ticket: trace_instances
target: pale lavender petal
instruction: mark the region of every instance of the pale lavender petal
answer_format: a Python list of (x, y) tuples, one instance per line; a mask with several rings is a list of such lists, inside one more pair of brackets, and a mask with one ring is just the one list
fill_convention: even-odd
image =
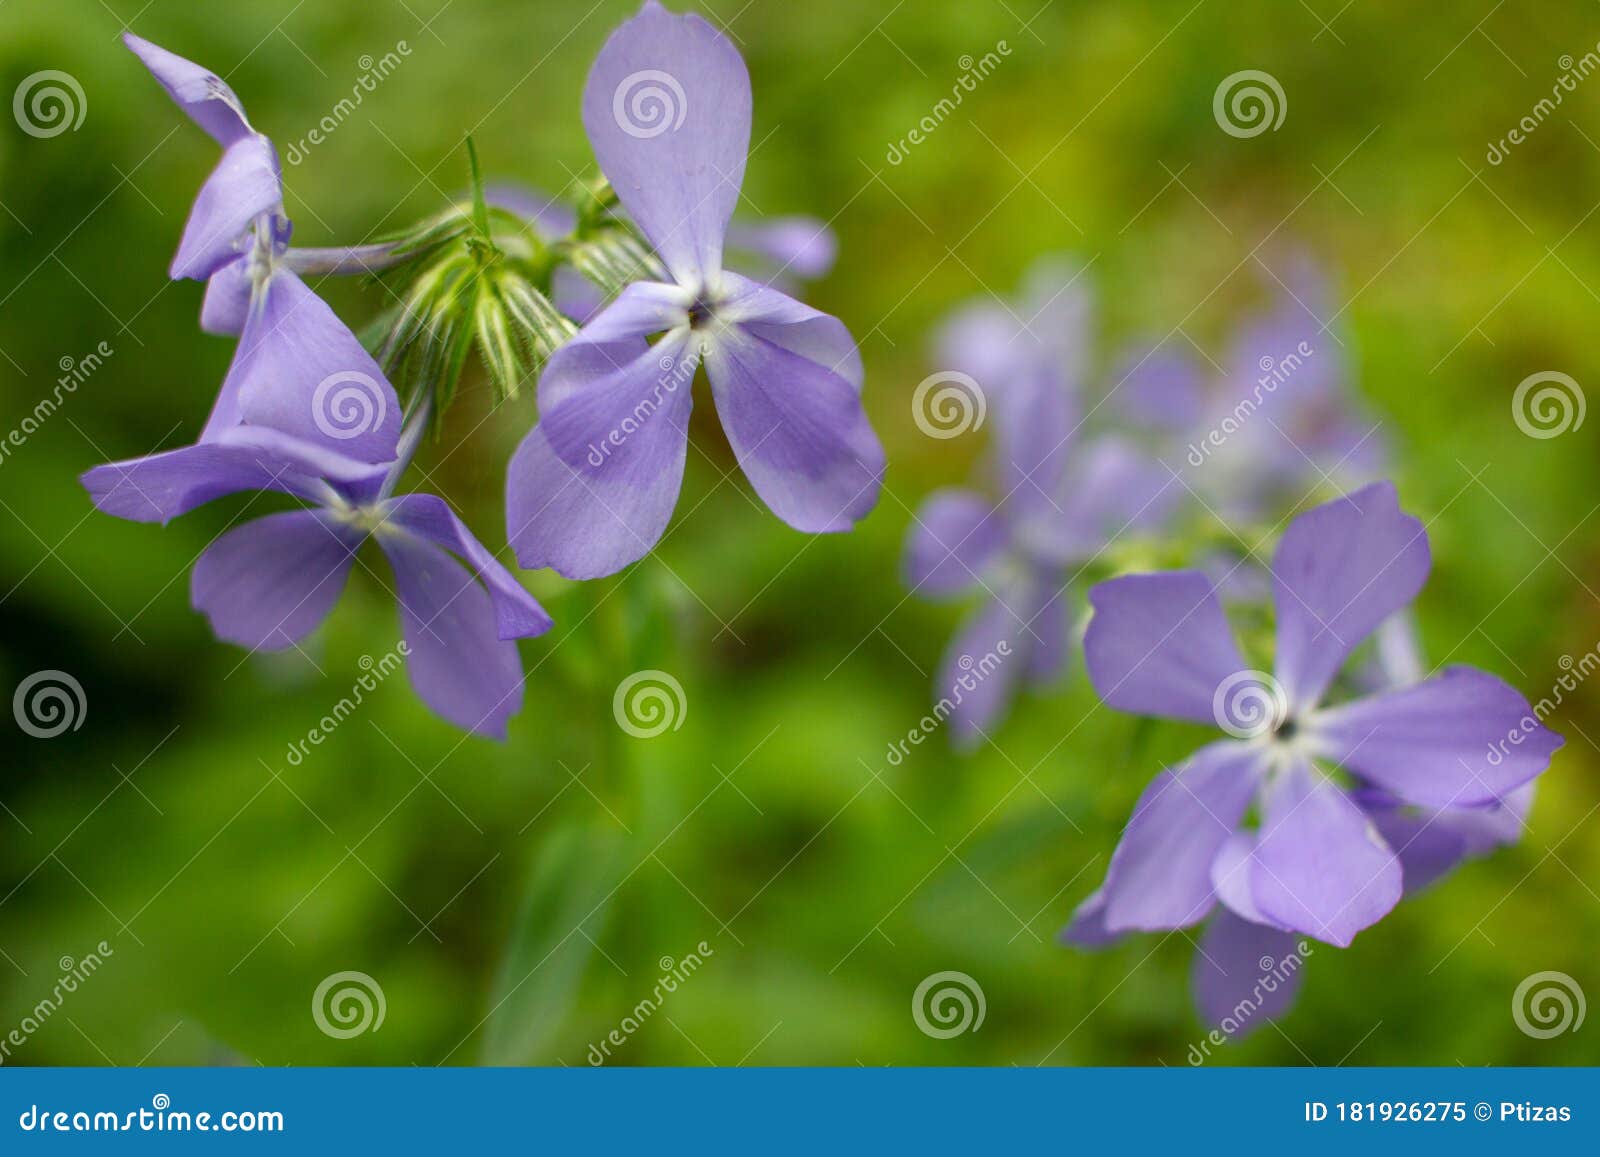
[(727, 272), (722, 278), (722, 293), (717, 308), (717, 317), (724, 322), (736, 323), (761, 338), (820, 365), (848, 381), (858, 392), (863, 388), (864, 370), (859, 351), (847, 328), (836, 318), (815, 309), (772, 286)]
[(1198, 750), (1178, 771), (1164, 770), (1143, 793), (1112, 857), (1104, 885), (1106, 896), (1105, 927), (1111, 931), (1176, 929), (1200, 922), (1214, 905), (1211, 864), (1237, 828), (1255, 794), (1263, 768), (1262, 751), (1234, 740), (1221, 740)]
[(531, 187), (505, 182), (487, 184), (484, 188), (484, 198), (488, 205), (503, 208), (534, 223), (541, 238), (547, 241), (557, 240), (573, 232), (576, 226), (576, 212), (572, 206), (559, 197)]
[(1382, 918), (1398, 901), (1403, 887), (1400, 862), (1365, 815), (1341, 789), (1303, 758), (1295, 757), (1279, 768), (1264, 796), (1261, 832), (1252, 861), (1251, 888), (1257, 907), (1274, 923), (1344, 947), (1362, 930)]
[(552, 620), (536, 600), (472, 533), (441, 497), (425, 494), (411, 494), (392, 499), (383, 505), (387, 525), (410, 531), (452, 552), (468, 563), (489, 592), (496, 616), (498, 637), (505, 640), (541, 635), (552, 626)]
[(570, 266), (562, 265), (553, 272), (551, 287), (551, 299), (559, 311), (582, 325), (587, 324), (599, 313), (606, 303), (606, 297), (601, 288)]
[(252, 291), (252, 283), (247, 259), (242, 254), (220, 266), (208, 279), (201, 312), (201, 328), (204, 332), (221, 336), (237, 336), (241, 334), (248, 317)]
[(993, 463), (1003, 503), (1018, 521), (1048, 523), (1058, 518), (1067, 498), (1065, 493), (1070, 459), (1075, 452), (1074, 436), (1079, 418), (1078, 407), (1059, 373), (1049, 368), (1015, 375), (1002, 389), (990, 391), (986, 403), (994, 429)]
[(210, 71), (125, 30), (122, 40), (140, 59), (188, 116), (225, 148), (237, 141), (253, 133), (240, 101), (227, 84)]
[(973, 491), (950, 488), (933, 492), (924, 503), (908, 533), (904, 561), (905, 583), (917, 593), (932, 598), (961, 593), (978, 584), (985, 570), (1006, 546), (1008, 530), (989, 501)]
[(1565, 740), (1540, 722), (1525, 697), (1500, 679), (1476, 668), (1457, 666), (1415, 685), (1380, 693), (1316, 713), (1309, 724), (1320, 754), (1410, 803), (1434, 807), (1455, 807), (1489, 803), (1504, 797), (1545, 770)]
[(1287, 1013), (1295, 1001), (1301, 985), (1305, 954), (1294, 934), (1245, 920), (1225, 909), (1218, 910), (1203, 935), (1191, 969), (1195, 1003), (1205, 1023), (1226, 1032), (1230, 1039), (1238, 1040)]
[(1245, 667), (1210, 581), (1197, 571), (1122, 576), (1094, 586), (1089, 595), (1094, 611), (1084, 641), (1085, 658), (1091, 681), (1103, 700), (1120, 711), (1215, 723), (1214, 697), (1224, 681)]
[(1106, 901), (1103, 887), (1095, 891), (1078, 906), (1069, 922), (1056, 936), (1059, 943), (1083, 948), (1094, 949), (1109, 946), (1122, 938), (1121, 934), (1111, 932), (1105, 928), (1104, 918)]
[(1242, 919), (1257, 924), (1276, 926), (1274, 922), (1261, 912), (1255, 901), (1252, 884), (1253, 858), (1258, 838), (1256, 832), (1240, 831), (1233, 834), (1221, 847), (1210, 868), (1211, 881), (1218, 901)]
[(1204, 382), (1199, 368), (1192, 359), (1171, 351), (1156, 349), (1128, 357), (1114, 376), (1110, 400), (1119, 412), (1140, 425), (1170, 431), (1189, 430), (1198, 424), (1202, 416)]
[(1057, 504), (1033, 510), (1018, 531), (1036, 556), (1074, 564), (1092, 557), (1116, 540), (1151, 530), (1164, 521), (1184, 491), (1181, 483), (1152, 457), (1121, 438), (1107, 437), (1074, 449)]
[(1451, 872), (1466, 857), (1466, 844), (1461, 835), (1438, 821), (1444, 813), (1423, 814), (1399, 807), (1365, 808), (1377, 832), (1394, 851), (1401, 864), (1404, 890), (1408, 894), (1422, 890)]
[(974, 749), (1002, 720), (1020, 683), (1033, 642), (1029, 621), (1035, 605), (1025, 592), (1003, 592), (1003, 597), (988, 595), (952, 638), (941, 661), (935, 683), (936, 711), (947, 716), (952, 746), (963, 751)]
[(264, 137), (248, 135), (228, 146), (220, 161), (197, 194), (169, 272), (173, 278), (206, 279), (228, 260), (235, 259), (258, 217), (281, 207), (282, 195), (278, 161), (271, 143)]
[(590, 70), (583, 97), (583, 121), (595, 155), (621, 202), (679, 282), (698, 290), (712, 285), (721, 269), (723, 238), (742, 185), (750, 132), (751, 96), (748, 73), (737, 49), (716, 29), (697, 15), (673, 15), (652, 0), (612, 34)]
[(329, 448), (345, 456), (376, 463), (395, 459), (402, 416), (396, 393), (370, 355), (330, 308), (292, 272), (281, 268), (273, 273), (252, 305), (236, 354), (202, 439), (209, 440), (222, 429), (240, 423), (268, 427)]
[(1028, 677), (1034, 684), (1047, 684), (1059, 678), (1065, 670), (1071, 649), (1068, 601), (1058, 579), (1041, 587), (1049, 594), (1038, 610), (1031, 625), (1032, 648), (1029, 654)]
[(1400, 511), (1393, 483), (1377, 483), (1298, 515), (1284, 532), (1273, 559), (1274, 597), (1277, 616), (1277, 675), (1294, 709), (1305, 709), (1315, 704), (1347, 657), (1384, 619), (1409, 603), (1424, 584), (1431, 564), (1428, 540), (1422, 523)]
[(489, 596), (466, 569), (441, 548), (405, 532), (377, 536), (393, 568), (405, 639), (408, 645), (407, 664), (412, 686), (427, 705), (445, 719), (471, 732), (504, 739), (507, 719), (520, 708), (523, 696), (523, 674), (516, 643), (498, 638), (497, 616)]
[(988, 301), (962, 307), (955, 312), (936, 331), (933, 343), (933, 360), (938, 370), (965, 374), (976, 380), (985, 394), (1002, 389), (1027, 367), (1030, 346), (1021, 339), (1015, 317), (1004, 307)]
[(825, 276), (832, 267), (837, 253), (837, 239), (825, 223), (811, 217), (794, 216), (772, 218), (753, 223), (734, 222), (727, 231), (727, 245), (760, 256), (773, 264), (775, 273), (809, 280)]
[(321, 624), (337, 601), (364, 535), (319, 509), (277, 513), (238, 525), (214, 541), (196, 560), (191, 577), (191, 604), (207, 616), (217, 637), (249, 648), (272, 651), (291, 646)]
[(212, 441), (146, 457), (101, 465), (86, 472), (81, 480), (100, 512), (141, 522), (165, 522), (223, 495), (254, 490), (278, 490), (319, 502), (329, 496), (324, 480), (353, 486), (381, 479), (385, 467), (361, 462), (268, 429), (239, 427)]

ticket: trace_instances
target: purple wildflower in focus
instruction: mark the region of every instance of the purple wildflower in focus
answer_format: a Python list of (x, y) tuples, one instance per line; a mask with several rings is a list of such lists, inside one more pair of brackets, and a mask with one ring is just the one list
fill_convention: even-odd
[(235, 426), (195, 446), (93, 468), (82, 479), (100, 511), (135, 521), (164, 523), (220, 496), (262, 490), (289, 494), (307, 502), (307, 509), (272, 514), (238, 525), (217, 538), (196, 560), (191, 579), (191, 601), (209, 620), (217, 637), (254, 650), (281, 650), (295, 645), (326, 619), (344, 586), (359, 546), (372, 537), (390, 560), (406, 643), (408, 675), (418, 695), (443, 718), (469, 731), (504, 739), (507, 719), (521, 707), (523, 675), (514, 639), (539, 635), (551, 627), (550, 617), (437, 496), (424, 494), (392, 495), (392, 488), (409, 455), (377, 467), (266, 426)]
[[(1067, 934), (1074, 942), (1095, 943), (1123, 931), (1175, 929), (1197, 924), (1217, 905), (1254, 925), (1344, 945), (1390, 910), (1403, 892), (1403, 852), (1360, 805), (1380, 790), (1410, 819), (1445, 809), (1515, 807), (1515, 793), (1544, 770), (1563, 739), (1535, 721), (1527, 699), (1496, 677), (1469, 667), (1453, 667), (1425, 681), (1326, 706), (1323, 697), (1352, 650), (1418, 593), (1432, 564), (1422, 523), (1400, 512), (1392, 484), (1378, 483), (1302, 514), (1288, 526), (1274, 556), (1272, 570), (1277, 627), (1276, 678), (1246, 669), (1210, 579), (1195, 571), (1123, 576), (1094, 587), (1085, 651), (1090, 678), (1106, 703), (1124, 711), (1220, 725), (1233, 736), (1200, 749), (1177, 771), (1163, 772), (1144, 793), (1112, 859), (1103, 886), (1081, 906)], [(1324, 762), (1360, 784), (1352, 793), (1321, 768)], [(1247, 831), (1243, 822), (1253, 803), (1259, 805), (1259, 827)]]
[(673, 280), (633, 282), (548, 361), (539, 384), (540, 422), (514, 453), (508, 474), (508, 535), (522, 566), (553, 568), (572, 579), (611, 575), (648, 552), (662, 536), (677, 500), (686, 459), (693, 376), (703, 358), (719, 417), (738, 461), (757, 494), (786, 524), (806, 532), (846, 531), (875, 506), (886, 459), (861, 405), (863, 374), (859, 353), (844, 325), (769, 286), (722, 269), (724, 239), (741, 185), (749, 142), (751, 101), (748, 73), (734, 45), (700, 17), (672, 15), (652, 1), (608, 39), (588, 76), (583, 103), (584, 124), (599, 163), (626, 212), (650, 242)]
[(1076, 439), (1077, 411), (1058, 373), (1031, 381), (1011, 380), (989, 404), (997, 434), (991, 468), (998, 501), (970, 489), (949, 488), (933, 493), (920, 508), (907, 539), (903, 572), (910, 589), (932, 598), (960, 597), (981, 590), (981, 602), (950, 643), (936, 678), (937, 711), (948, 715), (954, 744), (969, 747), (997, 723), (1023, 680), (1041, 684), (1059, 676), (1067, 662), (1070, 632), (1068, 603), (1064, 589), (1074, 571), (1090, 561), (1118, 536), (1151, 527), (1163, 517), (1173, 496), (1171, 475), (1126, 442), (1113, 436), (1086, 443)]

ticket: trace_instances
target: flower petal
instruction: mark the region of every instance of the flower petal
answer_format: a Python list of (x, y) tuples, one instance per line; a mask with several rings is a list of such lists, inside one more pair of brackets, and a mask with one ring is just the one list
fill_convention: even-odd
[(1398, 901), (1403, 887), (1400, 861), (1352, 799), (1303, 758), (1293, 758), (1271, 782), (1264, 796), (1261, 832), (1252, 861), (1251, 888), (1257, 907), (1271, 922), (1344, 947), (1362, 930), (1382, 918)]
[(1400, 512), (1394, 484), (1382, 481), (1296, 516), (1284, 533), (1273, 559), (1274, 593), (1277, 621), (1277, 674), (1294, 709), (1307, 709), (1317, 701), (1351, 651), (1386, 618), (1412, 600), (1425, 582), (1431, 563), (1427, 535), (1420, 521)]
[(673, 15), (652, 0), (612, 34), (591, 68), (584, 91), (583, 122), (597, 159), (621, 202), (679, 282), (699, 290), (714, 281), (721, 268), (723, 239), (742, 184), (750, 133), (751, 97), (749, 78), (741, 55), (721, 33), (697, 15)]
[(1212, 1027), (1224, 1029), (1232, 1040), (1242, 1039), (1261, 1026), (1286, 1014), (1297, 998), (1305, 957), (1296, 935), (1246, 920), (1223, 908), (1208, 923), (1192, 965), (1192, 984), (1196, 1005), (1203, 1020)]
[(385, 468), (358, 461), (266, 428), (236, 427), (211, 441), (145, 457), (100, 465), (86, 472), (81, 479), (98, 510), (114, 516), (141, 522), (165, 522), (223, 495), (252, 490), (277, 490), (320, 502), (328, 493), (323, 480), (355, 485), (380, 480)]
[(225, 263), (239, 256), (241, 240), (250, 232), (257, 217), (282, 205), (281, 177), (275, 151), (267, 138), (250, 134), (231, 144), (196, 196), (169, 273), (174, 278), (206, 279)]
[(1252, 889), (1253, 857), (1258, 838), (1255, 832), (1240, 831), (1233, 834), (1219, 850), (1211, 865), (1210, 874), (1216, 897), (1225, 907), (1244, 920), (1257, 924), (1277, 926), (1256, 905)]
[(1066, 564), (1076, 564), (1097, 555), (1104, 547), (1122, 537), (1142, 532), (1162, 523), (1183, 491), (1182, 484), (1153, 458), (1122, 438), (1106, 437), (1074, 449), (1057, 503), (1030, 513), (1019, 530), (1034, 554)]
[(1066, 484), (1078, 418), (1078, 406), (1057, 371), (1047, 369), (1013, 378), (1002, 388), (991, 390), (988, 404), (994, 421), (993, 467), (1004, 504), (1019, 522), (1047, 524), (1059, 517), (1066, 499)]
[(1128, 356), (1114, 376), (1114, 385), (1107, 399), (1118, 412), (1138, 425), (1169, 431), (1186, 431), (1197, 425), (1203, 414), (1204, 382), (1200, 369), (1192, 359), (1179, 352), (1159, 348)]
[(411, 494), (389, 500), (383, 508), (388, 524), (414, 533), (454, 553), (469, 564), (488, 591), (495, 611), (498, 638), (509, 639), (537, 636), (550, 629), (553, 621), (536, 600), (472, 533), (441, 497), (427, 494)]
[(319, 626), (337, 601), (363, 536), (320, 510), (298, 510), (269, 515), (237, 526), (218, 538), (197, 558), (191, 577), (191, 604), (209, 618), (214, 633), (221, 639), (255, 650), (279, 650), (290, 646)]
[(933, 492), (924, 503), (907, 537), (904, 565), (904, 580), (915, 592), (933, 598), (964, 592), (979, 583), (984, 571), (1006, 545), (1008, 530), (989, 501), (971, 490), (947, 488)]
[(252, 291), (252, 284), (247, 259), (240, 255), (220, 266), (208, 278), (202, 307), (200, 324), (203, 332), (222, 336), (239, 336), (248, 318)]
[(1214, 701), (1219, 686), (1245, 666), (1210, 580), (1197, 571), (1122, 576), (1094, 586), (1089, 595), (1094, 612), (1084, 639), (1084, 653), (1091, 681), (1104, 701), (1120, 710), (1199, 722), (1215, 721)]
[(397, 530), (376, 535), (392, 566), (405, 637), (410, 680), (420, 698), (441, 717), (471, 732), (504, 739), (507, 719), (520, 708), (523, 695), (523, 673), (515, 642), (499, 639), (496, 612), (487, 593), (460, 564), (440, 548), (407, 532)]
[(1048, 684), (1061, 676), (1066, 667), (1071, 648), (1068, 601), (1057, 580), (1043, 587), (1049, 594), (1037, 611), (1031, 624), (1032, 648), (1029, 654), (1028, 678), (1035, 684)]
[(1493, 803), (1544, 771), (1564, 738), (1541, 724), (1525, 697), (1500, 679), (1472, 667), (1456, 666), (1415, 685), (1383, 692), (1315, 713), (1309, 724), (1320, 754), (1410, 803), (1433, 807), (1456, 807)]
[(1263, 757), (1259, 750), (1233, 740), (1220, 740), (1201, 749), (1176, 771), (1164, 770), (1145, 790), (1112, 857), (1104, 885), (1107, 901), (1104, 926), (1111, 931), (1176, 929), (1200, 922), (1214, 904), (1211, 864), (1237, 828), (1258, 787)]
[(837, 253), (837, 238), (823, 221), (803, 216), (771, 218), (752, 223), (732, 222), (727, 233), (727, 244), (765, 259), (774, 266), (773, 277), (788, 275), (808, 281), (825, 276), (833, 266)]
[(401, 426), (401, 408), (394, 390), (370, 355), (330, 308), (291, 271), (280, 268), (269, 277), (250, 310), (234, 360), (201, 440), (210, 440), (220, 430), (239, 423), (269, 427), (369, 463), (394, 460)]
[(1110, 932), (1104, 925), (1105, 898), (1104, 889), (1097, 889), (1078, 906), (1069, 922), (1057, 935), (1058, 942), (1082, 948), (1094, 949), (1108, 946), (1121, 939), (1121, 934)]
[(123, 37), (124, 44), (137, 55), (173, 99), (191, 119), (225, 148), (254, 132), (247, 119), (242, 104), (228, 85), (212, 72), (125, 30)]
[(953, 636), (943, 656), (935, 682), (938, 713), (948, 718), (952, 746), (959, 750), (970, 750), (1001, 722), (1009, 707), (1035, 644), (1032, 621), (1039, 602), (1037, 594), (1026, 590), (1010, 590), (986, 597)]

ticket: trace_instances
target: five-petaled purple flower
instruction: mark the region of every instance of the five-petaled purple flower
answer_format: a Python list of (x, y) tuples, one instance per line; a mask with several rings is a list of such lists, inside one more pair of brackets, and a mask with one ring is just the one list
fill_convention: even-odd
[[(1177, 771), (1164, 772), (1145, 791), (1112, 858), (1103, 886), (1079, 908), (1070, 935), (1091, 943), (1123, 931), (1179, 929), (1202, 921), (1218, 901), (1245, 922), (1343, 945), (1390, 910), (1402, 895), (1402, 850), (1414, 844), (1418, 833), (1369, 815), (1376, 791), (1401, 820), (1442, 809), (1515, 807), (1516, 792), (1544, 770), (1563, 739), (1538, 722), (1524, 697), (1496, 677), (1469, 667), (1453, 667), (1418, 683), (1325, 707), (1323, 696), (1354, 648), (1420, 591), (1431, 564), (1422, 523), (1400, 512), (1392, 484), (1378, 483), (1297, 516), (1284, 533), (1271, 565), (1277, 628), (1276, 678), (1246, 669), (1209, 578), (1192, 571), (1123, 576), (1095, 587), (1084, 652), (1091, 679), (1104, 701), (1122, 710), (1191, 721), (1215, 721), (1234, 737), (1201, 748)], [(1320, 766), (1325, 762), (1357, 782), (1353, 793)], [(1260, 806), (1257, 830), (1243, 827), (1252, 802)]]
[(633, 282), (548, 362), (538, 387), (541, 420), (515, 453), (508, 472), (507, 533), (522, 566), (551, 567), (571, 578), (609, 575), (645, 555), (662, 536), (678, 496), (686, 458), (692, 379), (702, 358), (722, 425), (741, 467), (759, 496), (785, 523), (807, 532), (845, 531), (875, 505), (886, 460), (861, 405), (862, 364), (850, 334), (838, 320), (801, 304), (775, 288), (722, 269), (723, 243), (742, 183), (751, 123), (750, 80), (738, 51), (701, 17), (671, 15), (652, 0), (609, 38), (588, 76), (583, 103), (584, 124), (602, 170), (674, 280)]

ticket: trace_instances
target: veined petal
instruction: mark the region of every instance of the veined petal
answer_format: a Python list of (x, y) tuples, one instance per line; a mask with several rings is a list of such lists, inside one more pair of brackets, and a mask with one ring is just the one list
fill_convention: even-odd
[(404, 634), (408, 645), (407, 664), (411, 684), (426, 704), (442, 717), (466, 730), (494, 738), (505, 738), (507, 719), (520, 708), (523, 695), (523, 670), (515, 642), (499, 638), (496, 613), (489, 596), (466, 569), (442, 549), (409, 533), (402, 531), (376, 536), (393, 569)]
[(698, 290), (714, 282), (721, 269), (723, 239), (742, 184), (750, 133), (751, 101), (749, 77), (739, 52), (720, 32), (697, 15), (673, 15), (651, 0), (636, 15), (613, 32), (590, 70), (583, 98), (583, 123), (599, 164), (626, 210), (648, 238), (677, 281)]
[(196, 560), (191, 577), (192, 605), (207, 616), (217, 637), (255, 650), (279, 650), (291, 646), (321, 624), (339, 597), (363, 535), (320, 510), (299, 510), (268, 515), (236, 526), (214, 541)]
[(123, 37), (124, 44), (138, 56), (172, 98), (191, 119), (225, 148), (247, 136), (254, 135), (241, 103), (228, 85), (212, 72), (125, 30)]
[(1304, 959), (1297, 937), (1291, 933), (1249, 921), (1221, 908), (1206, 927), (1192, 966), (1192, 982), (1195, 1001), (1203, 1021), (1214, 1028), (1225, 1027), (1231, 1039), (1242, 1039), (1261, 1026), (1286, 1014), (1296, 999), (1301, 984)]
[(498, 637), (508, 639), (538, 636), (551, 628), (552, 620), (536, 600), (472, 533), (441, 497), (427, 494), (411, 494), (389, 500), (383, 507), (387, 525), (412, 532), (454, 553), (469, 564), (488, 591), (495, 611)]
[(1399, 901), (1403, 885), (1400, 861), (1365, 815), (1343, 791), (1303, 758), (1295, 757), (1274, 776), (1264, 796), (1261, 831), (1251, 863), (1251, 892), (1257, 906), (1270, 922), (1343, 947), (1361, 930), (1380, 920)]
[(906, 584), (919, 594), (934, 598), (959, 593), (978, 584), (984, 571), (1006, 546), (1008, 530), (989, 501), (974, 491), (950, 488), (933, 492), (924, 503), (907, 536), (904, 566)]
[(1094, 614), (1087, 629), (1083, 650), (1092, 684), (1107, 703), (1123, 711), (1201, 722), (1216, 721), (1215, 698), (1222, 683), (1245, 667), (1209, 578), (1196, 571), (1122, 576), (1094, 586), (1089, 595)]
[(172, 278), (206, 279), (222, 265), (239, 254), (241, 241), (251, 229), (256, 218), (281, 206), (282, 198), (280, 172), (275, 150), (266, 138), (251, 134), (231, 143), (196, 197), (170, 270)]
[(1317, 701), (1349, 654), (1390, 615), (1410, 602), (1425, 582), (1431, 563), (1427, 534), (1420, 521), (1400, 512), (1394, 484), (1382, 481), (1296, 516), (1283, 534), (1273, 559), (1274, 596), (1277, 618), (1277, 674), (1294, 709), (1307, 709)]
[(1308, 723), (1320, 754), (1408, 802), (1429, 807), (1459, 807), (1496, 802), (1544, 771), (1565, 740), (1540, 722), (1525, 697), (1500, 679), (1472, 667), (1456, 666), (1418, 684), (1372, 695), (1315, 713)]
[(1112, 857), (1104, 885), (1106, 897), (1105, 927), (1110, 931), (1176, 929), (1200, 922), (1214, 905), (1211, 865), (1237, 828), (1258, 787), (1263, 761), (1261, 750), (1233, 740), (1220, 740), (1197, 751), (1178, 771), (1164, 770), (1145, 790)]

